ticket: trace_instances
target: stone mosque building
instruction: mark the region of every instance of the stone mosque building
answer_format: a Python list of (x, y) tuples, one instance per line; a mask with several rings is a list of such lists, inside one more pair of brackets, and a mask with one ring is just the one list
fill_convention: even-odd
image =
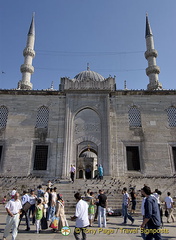
[(65, 179), (69, 177), (70, 165), (74, 164), (76, 168), (76, 178), (93, 178), (97, 172), (97, 165), (102, 163), (104, 170), (104, 176), (108, 177), (163, 176), (173, 177), (176, 172), (176, 90), (163, 90), (158, 78), (161, 69), (156, 65), (157, 52), (154, 46), (154, 39), (147, 15), (146, 18), (146, 48), (145, 57), (148, 63), (146, 73), (149, 78), (149, 83), (144, 90), (116, 90), (115, 78), (111, 77), (105, 78), (92, 70), (87, 65), (87, 70), (79, 73), (72, 79), (65, 77), (61, 78), (59, 90), (50, 89), (46, 90), (32, 90), (31, 75), (35, 72), (32, 63), (35, 53), (34, 49), (35, 35), (35, 25), (33, 16), (28, 34), (26, 47), (23, 52), (25, 62), (21, 66), (22, 80), (18, 82), (18, 87), (14, 90), (0, 90), (0, 176), (36, 176), (57, 177)]

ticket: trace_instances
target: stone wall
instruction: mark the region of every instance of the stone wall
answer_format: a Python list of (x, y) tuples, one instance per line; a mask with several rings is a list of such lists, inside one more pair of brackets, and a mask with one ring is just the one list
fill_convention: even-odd
[[(33, 91), (1, 90), (0, 93), (1, 106), (6, 106), (8, 110), (8, 118), (6, 128), (0, 130), (0, 144), (3, 148), (0, 165), (0, 173), (5, 176), (19, 176), (30, 175), (69, 178), (69, 172), (70, 164), (75, 163), (80, 151), (86, 150), (86, 144), (98, 155), (98, 163), (103, 164), (105, 175), (114, 177), (131, 176), (139, 177), (142, 176), (173, 176), (175, 173), (172, 150), (172, 146), (176, 146), (176, 127), (169, 127), (166, 109), (171, 106), (176, 106), (175, 91), (115, 91), (111, 92), (105, 91), (76, 91), (70, 90), (65, 92), (55, 91)], [(33, 171), (34, 157), (34, 149), (37, 144), (46, 144), (49, 146), (47, 170)], [(140, 171), (127, 171), (126, 146), (138, 146), (140, 158)], [(49, 110), (48, 129), (35, 129), (38, 108), (45, 105)], [(141, 127), (129, 127), (129, 109), (133, 106), (137, 107), (141, 115)]]
[[(62, 160), (64, 132), (65, 117), (65, 96), (59, 94), (55, 95), (39, 94), (35, 94), (35, 92), (31, 92), (31, 94), (19, 91), (16, 91), (17, 94), (1, 94), (1, 105), (5, 105), (8, 109), (8, 117), (7, 124), (6, 128), (4, 132), (0, 137), (0, 143), (4, 145), (3, 151), (3, 155), (1, 161), (1, 171), (4, 175), (15, 176), (22, 176), (31, 174), (38, 175), (48, 175), (61, 176), (62, 170)], [(34, 150), (34, 146), (38, 144), (47, 144), (49, 147), (47, 171), (33, 171)], [(46, 137), (43, 139), (40, 138), (40, 130), (38, 133), (35, 127), (36, 123), (38, 108), (42, 106), (46, 106), (49, 110), (49, 118), (48, 127), (46, 131)]]
[[(176, 129), (173, 127), (169, 127), (166, 109), (172, 105), (176, 105), (175, 91), (173, 95), (169, 94), (163, 95), (163, 92), (158, 93), (159, 91), (154, 94), (146, 94), (142, 92), (140, 96), (138, 93), (125, 95), (120, 93), (114, 93), (110, 99), (111, 105), (110, 117), (111, 139), (111, 154), (112, 152), (114, 175), (116, 176), (120, 175), (137, 176), (141, 174), (145, 176), (149, 175), (156, 176), (172, 176), (175, 172), (173, 164), (172, 146), (176, 146)], [(126, 160), (126, 146), (139, 146), (140, 154), (141, 172), (127, 171)], [(129, 127), (129, 116), (128, 112), (131, 106), (137, 106), (141, 114), (141, 122), (142, 126), (135, 128)]]

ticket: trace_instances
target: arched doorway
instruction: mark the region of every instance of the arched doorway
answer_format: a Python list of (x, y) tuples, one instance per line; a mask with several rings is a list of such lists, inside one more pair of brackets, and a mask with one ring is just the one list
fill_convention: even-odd
[(77, 161), (77, 178), (82, 179), (80, 178), (87, 179), (93, 179), (97, 174), (97, 153), (92, 149), (88, 149), (90, 148), (86, 149), (79, 154)]

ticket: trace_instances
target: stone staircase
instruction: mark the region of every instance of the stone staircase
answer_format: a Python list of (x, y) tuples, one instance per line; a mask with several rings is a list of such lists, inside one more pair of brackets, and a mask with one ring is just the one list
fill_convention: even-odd
[[(174, 177), (157, 178), (151, 177), (145, 178), (147, 177), (139, 178), (134, 177), (122, 178), (109, 178), (105, 177), (102, 181), (91, 179), (93, 180), (76, 179), (73, 184), (68, 180), (54, 179), (50, 179), (52, 182), (54, 187), (57, 187), (57, 192), (63, 195), (65, 203), (65, 209), (66, 215), (70, 215), (74, 214), (76, 202), (74, 196), (75, 192), (80, 192), (82, 196), (84, 196), (88, 188), (95, 193), (95, 197), (98, 193), (99, 189), (103, 189), (108, 198), (108, 207), (119, 212), (121, 211), (122, 200), (122, 196), (121, 191), (123, 187), (127, 187), (129, 191), (131, 187), (135, 187), (137, 194), (138, 192), (137, 203), (137, 207), (136, 212), (140, 215), (141, 201), (140, 189), (146, 184), (153, 190), (157, 188), (163, 192), (161, 199), (163, 201), (168, 191), (170, 191), (172, 195), (176, 192), (176, 178)], [(37, 189), (38, 185), (42, 185), (45, 190), (49, 179), (44, 177), (43, 178), (39, 177), (25, 176), (23, 177), (0, 177), (0, 199), (2, 199), (4, 195), (8, 195), (12, 190), (15, 186), (21, 195), (24, 190)]]

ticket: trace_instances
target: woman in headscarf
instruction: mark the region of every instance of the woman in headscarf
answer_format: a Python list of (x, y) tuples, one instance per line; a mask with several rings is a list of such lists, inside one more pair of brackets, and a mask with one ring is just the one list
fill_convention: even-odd
[(103, 168), (101, 164), (99, 164), (98, 169), (98, 176), (101, 181), (103, 178)]
[(61, 231), (62, 227), (69, 225), (67, 223), (67, 222), (65, 214), (64, 206), (64, 202), (63, 198), (61, 194), (57, 194), (57, 198), (56, 209), (56, 217), (59, 217), (58, 230), (59, 231)]

